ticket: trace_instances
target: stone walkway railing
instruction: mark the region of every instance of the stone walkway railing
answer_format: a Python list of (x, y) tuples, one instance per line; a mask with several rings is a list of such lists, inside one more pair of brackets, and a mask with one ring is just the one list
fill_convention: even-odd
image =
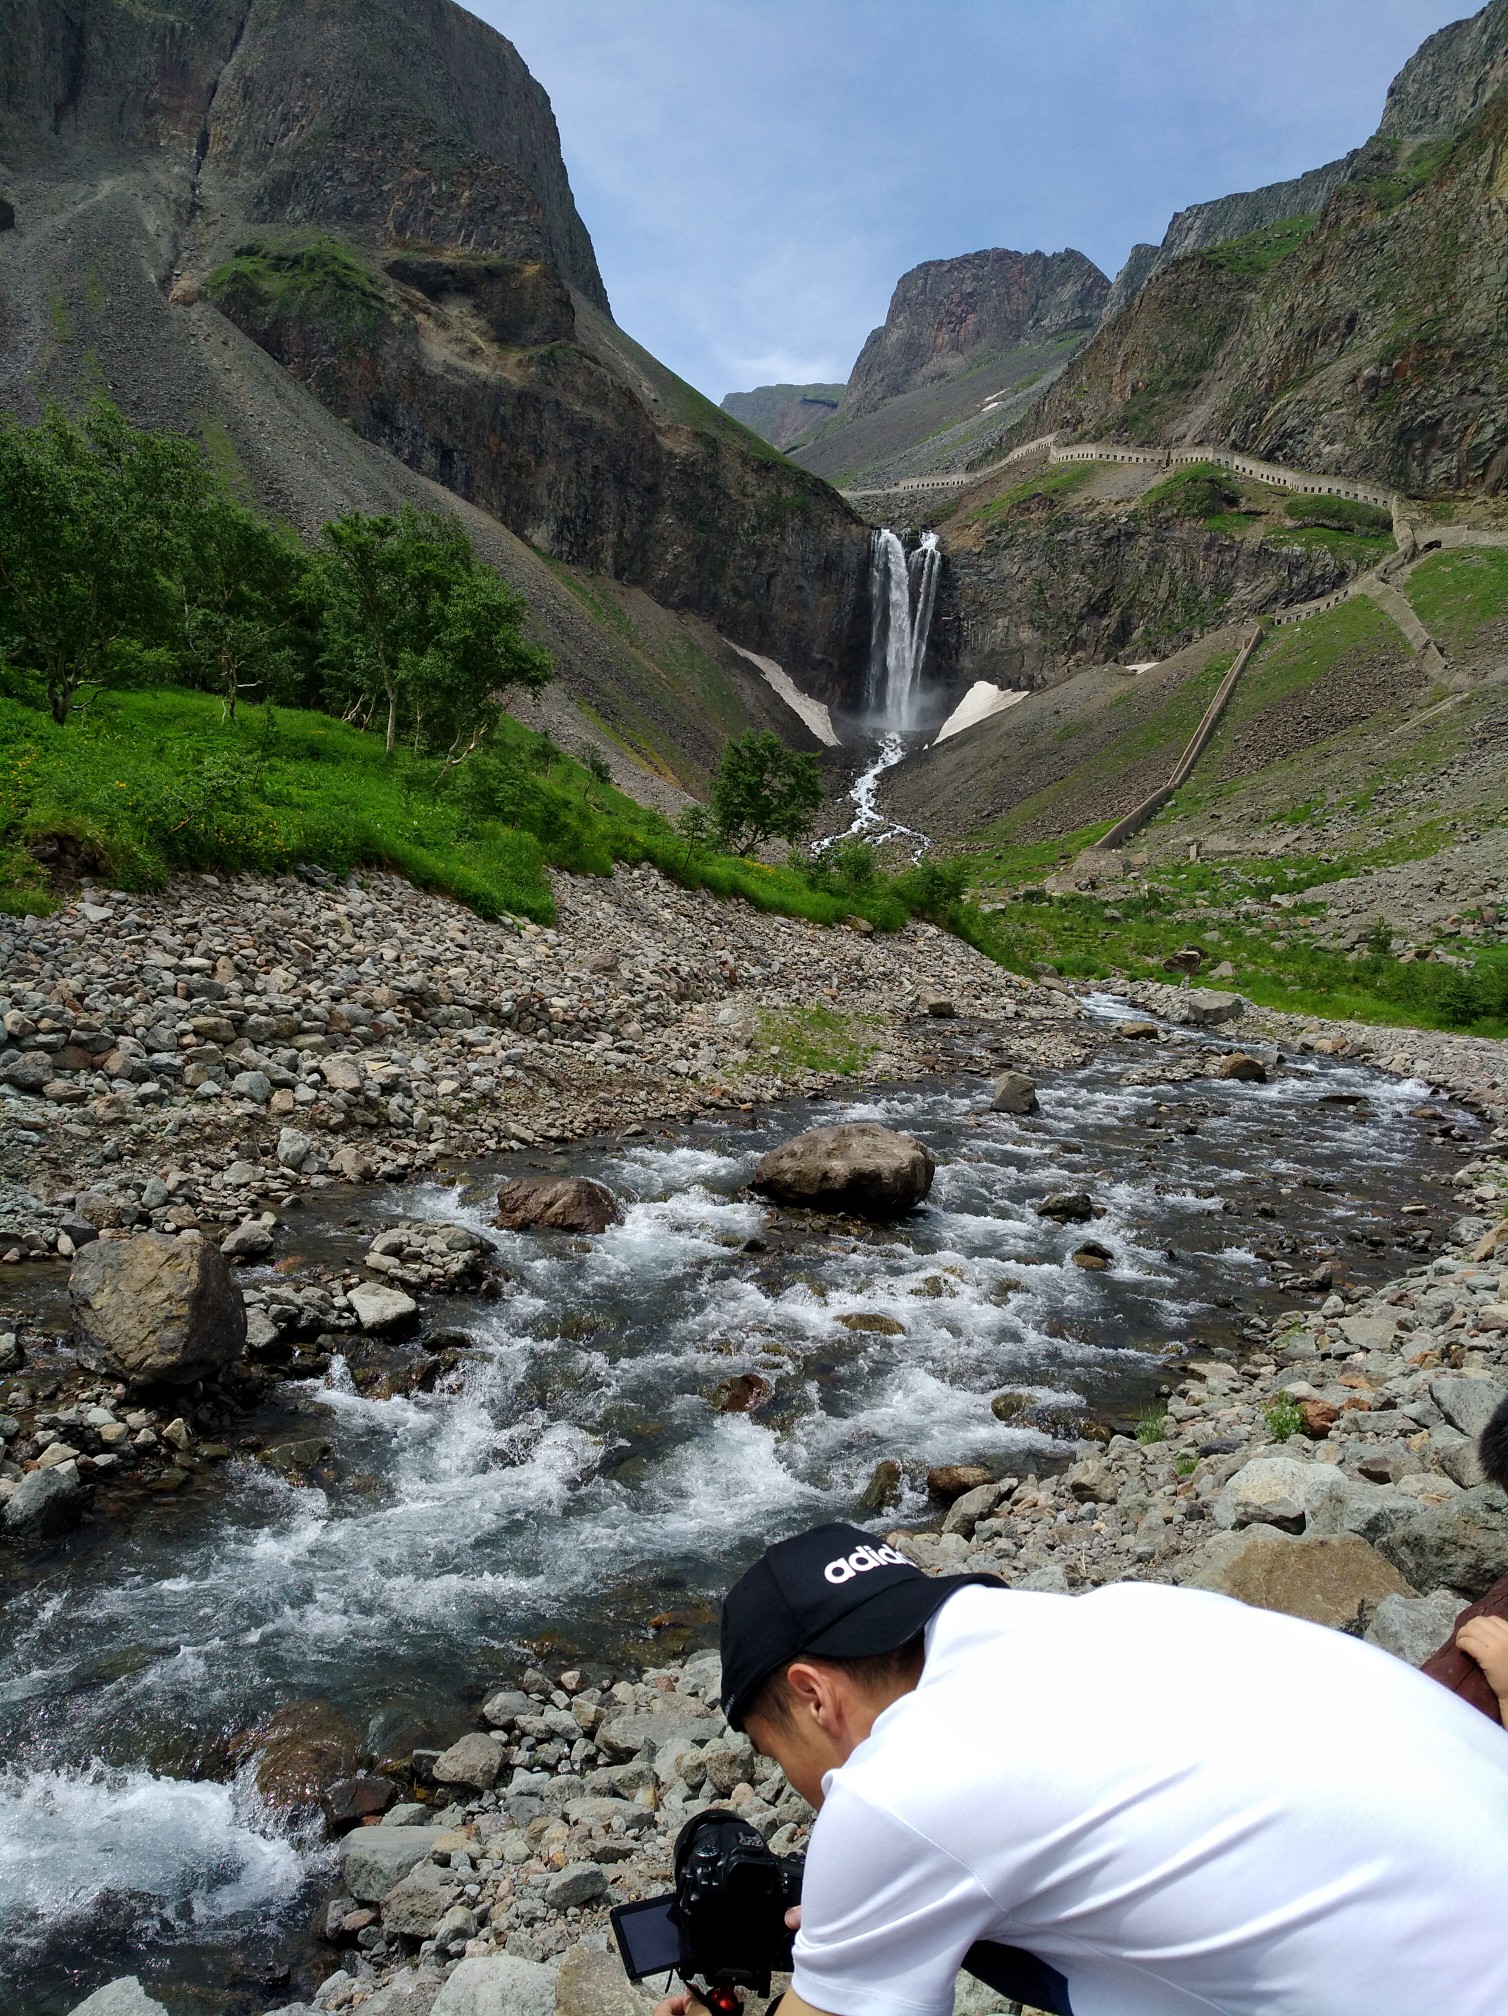
[(1207, 463), (1280, 487), (1311, 494), (1335, 496), (1393, 509), (1396, 493), (1388, 488), (1348, 477), (1294, 469), (1221, 447), (1199, 444), (1178, 448), (1132, 448), (1110, 443), (1077, 443), (1061, 448), (1055, 444), (1048, 450), (1051, 462), (1110, 461), (1168, 468)]
[(1309, 494), (1336, 496), (1397, 511), (1399, 499), (1392, 489), (1350, 477), (1295, 469), (1221, 447), (1203, 444), (1175, 448), (1135, 447), (1117, 443), (1081, 442), (1060, 447), (1056, 431), (1019, 445), (999, 460), (980, 469), (967, 469), (902, 479), (894, 484), (842, 491), (846, 498), (867, 498), (897, 494), (938, 492), (968, 488), (1015, 464), (1045, 451), (1051, 464), (1102, 461), (1170, 469), (1207, 462), (1279, 487)]
[(1058, 437), (1053, 433), (1019, 445), (997, 461), (979, 469), (899, 479), (895, 483), (876, 487), (843, 490), (839, 493), (846, 498), (868, 498), (910, 493), (947, 491), (973, 485), (1008, 467), (1051, 449)]
[(1218, 687), (1168, 781), (1124, 816), (1095, 845), (1100, 848), (1118, 848), (1162, 809), (1188, 779), (1220, 721), (1234, 689), (1264, 634), (1260, 625), (1253, 625), (1235, 660)]

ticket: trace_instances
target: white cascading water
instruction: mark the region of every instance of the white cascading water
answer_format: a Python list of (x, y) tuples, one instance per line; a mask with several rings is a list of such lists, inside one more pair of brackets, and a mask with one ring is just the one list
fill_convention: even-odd
[(903, 733), (913, 727), (934, 608), (941, 557), (937, 534), (927, 530), (909, 559), (900, 536), (887, 527), (873, 533), (871, 552), (871, 646), (867, 688), (867, 704), (886, 730)]
[(899, 536), (889, 528), (878, 528), (871, 537), (871, 644), (866, 686), (866, 707), (880, 732), (879, 747), (848, 793), (855, 815), (849, 828), (817, 844), (819, 853), (844, 838), (909, 842), (915, 859), (931, 844), (923, 833), (884, 818), (875, 806), (879, 778), (905, 756), (907, 734), (914, 729), (942, 557), (936, 533), (927, 530), (909, 559)]

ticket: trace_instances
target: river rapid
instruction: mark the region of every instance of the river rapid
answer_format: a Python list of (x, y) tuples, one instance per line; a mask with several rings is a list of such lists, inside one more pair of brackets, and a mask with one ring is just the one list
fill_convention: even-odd
[[(970, 1075), (728, 1115), (532, 1165), (600, 1177), (625, 1199), (625, 1222), (589, 1242), (490, 1233), (509, 1278), (501, 1300), (431, 1302), (424, 1321), (465, 1347), (458, 1368), (432, 1392), (366, 1399), (338, 1358), (324, 1382), (278, 1391), (278, 1420), (327, 1439), (331, 1455), (301, 1482), (245, 1458), (117, 1526), (89, 1525), (6, 1579), (0, 1648), (0, 2016), (54, 2016), (111, 1973), (138, 1970), (186, 2016), (275, 2004), (276, 1963), (303, 1938), (331, 1861), (326, 1847), (279, 1827), (230, 1762), (229, 1738), (288, 1700), (319, 1698), (350, 1717), (376, 1760), (469, 1727), (481, 1689), (542, 1655), (616, 1671), (714, 1637), (717, 1594), (767, 1540), (827, 1517), (850, 1516), (879, 1459), (900, 1461), (905, 1494), (875, 1529), (926, 1517), (926, 1467), (975, 1459), (1019, 1473), (1064, 1461), (1079, 1420), (1128, 1426), (1152, 1399), (1174, 1353), (1238, 1348), (1242, 1323), (1294, 1305), (1270, 1285), (1279, 1250), (1301, 1266), (1331, 1255), (1338, 1279), (1376, 1282), (1402, 1269), (1406, 1238), (1447, 1224), (1457, 1150), (1411, 1113), (1427, 1088), (1333, 1060), (1298, 1060), (1268, 1084), (1123, 1085), (1150, 1047), (1122, 1041), (1078, 1071), (1042, 1075), (1039, 1117), (992, 1115), (988, 1079)], [(875, 1119), (923, 1138), (940, 1163), (929, 1204), (899, 1228), (799, 1219), (743, 1194), (758, 1153), (803, 1127), (842, 1118)], [(447, 1186), (331, 1193), (299, 1222), (298, 1250), (355, 1264), (382, 1223), (424, 1214), (485, 1228), (497, 1170), (474, 1169)], [(1034, 1200), (1062, 1189), (1089, 1190), (1104, 1213), (1088, 1228), (1040, 1219)], [(988, 1403), (1003, 1388), (1030, 1396), (1026, 1425), (997, 1421)], [(1106, 1273), (1071, 1263), (1087, 1232), (1117, 1256)]]

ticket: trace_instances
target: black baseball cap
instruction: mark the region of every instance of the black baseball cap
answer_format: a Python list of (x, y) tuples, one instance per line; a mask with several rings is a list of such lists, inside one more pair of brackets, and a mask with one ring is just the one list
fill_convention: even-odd
[(763, 1681), (778, 1668), (805, 1653), (844, 1659), (895, 1651), (919, 1633), (950, 1595), (968, 1585), (1003, 1586), (999, 1577), (988, 1573), (928, 1577), (894, 1547), (850, 1524), (836, 1521), (772, 1545), (730, 1590), (723, 1604), (721, 1634), (723, 1710), (731, 1727), (742, 1728), (744, 1713)]

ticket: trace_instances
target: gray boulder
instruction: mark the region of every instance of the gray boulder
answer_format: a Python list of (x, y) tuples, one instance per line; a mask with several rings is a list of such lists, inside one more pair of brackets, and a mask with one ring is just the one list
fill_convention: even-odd
[(1442, 1374), (1430, 1381), (1430, 1396), (1452, 1426), (1475, 1441), (1486, 1428), (1498, 1406), (1508, 1395), (1508, 1389), (1489, 1377)]
[(1447, 1588), (1425, 1596), (1389, 1595), (1378, 1604), (1365, 1633), (1366, 1642), (1374, 1644), (1416, 1667), (1422, 1666), (1447, 1640), (1463, 1607), (1460, 1597)]
[(605, 1871), (596, 1863), (587, 1861), (567, 1864), (556, 1874), (548, 1878), (545, 1887), (545, 1900), (551, 1909), (561, 1911), (593, 1903), (606, 1894), (608, 1885)]
[(629, 1982), (616, 1955), (584, 1944), (570, 1948), (559, 1958), (553, 2016), (651, 2016), (657, 1999), (652, 1989)]
[(721, 1718), (709, 1715), (700, 1703), (688, 1703), (683, 1707), (668, 1706), (642, 1710), (627, 1710), (604, 1721), (595, 1735), (599, 1747), (610, 1760), (627, 1761), (648, 1747), (652, 1754), (670, 1742), (703, 1744), (727, 1733)]
[(406, 1324), (418, 1314), (418, 1303), (400, 1288), (363, 1280), (348, 1292), (349, 1303), (363, 1330), (374, 1332), (396, 1328)]
[(1035, 1082), (1026, 1073), (1008, 1069), (995, 1080), (991, 1105), (992, 1111), (1016, 1115), (1025, 1115), (1038, 1112), (1038, 1100)]
[(756, 1166), (752, 1187), (783, 1203), (827, 1211), (846, 1211), (873, 1218), (897, 1217), (915, 1208), (929, 1193), (936, 1167), (932, 1154), (915, 1139), (874, 1123), (843, 1123), (807, 1131), (764, 1155)]
[(495, 1784), (504, 1760), (504, 1752), (500, 1743), (487, 1733), (475, 1732), (464, 1737), (439, 1755), (432, 1768), (433, 1778), (440, 1785), (458, 1785), (482, 1791), (490, 1790)]
[(1246, 1003), (1239, 994), (1223, 990), (1207, 989), (1192, 989), (1181, 997), (1188, 1021), (1196, 1026), (1214, 1026), (1237, 1017), (1244, 1011)]
[(418, 1863), (388, 1891), (381, 1904), (382, 1925), (387, 1932), (424, 1940), (434, 1936), (437, 1927), (457, 1898), (458, 1881), (450, 1873), (427, 1859)]
[(247, 1220), (236, 1227), (221, 1240), (220, 1251), (227, 1259), (254, 1260), (263, 1258), (271, 1252), (274, 1242), (272, 1230), (257, 1220)]
[(69, 1282), (77, 1354), (89, 1367), (133, 1385), (186, 1384), (214, 1374), (234, 1363), (246, 1345), (245, 1309), (224, 1257), (203, 1239), (146, 1233), (124, 1240), (101, 1240), (84, 1247), (73, 1259)]
[(1293, 1534), (1314, 1531), (1339, 1532), (1342, 1515), (1352, 1486), (1335, 1466), (1306, 1463), (1290, 1457), (1260, 1457), (1252, 1459), (1233, 1475), (1216, 1498), (1213, 1515), (1217, 1526), (1234, 1531), (1259, 1523)]
[(583, 1178), (528, 1177), (505, 1180), (499, 1188), (494, 1225), (514, 1232), (549, 1231), (596, 1234), (621, 1221), (622, 1213), (615, 1194), (602, 1183)]
[(557, 1968), (506, 1954), (481, 1956), (461, 1960), (443, 1985), (432, 2006), (431, 2016), (554, 2016)]
[(137, 1976), (119, 1978), (102, 1987), (74, 2008), (71, 2016), (169, 2016), (164, 2005), (147, 1995)]
[(1447, 1504), (1426, 1507), (1376, 1540), (1377, 1546), (1416, 1589), (1433, 1590), (1445, 1585), (1476, 1599), (1508, 1572), (1508, 1501), (1497, 1487), (1482, 1484), (1464, 1492)]
[(341, 1874), (346, 1889), (359, 1903), (378, 1904), (419, 1862), (426, 1861), (445, 1830), (437, 1827), (385, 1826), (359, 1827), (342, 1838), (339, 1851)]
[(52, 1538), (76, 1526), (81, 1515), (85, 1496), (76, 1467), (70, 1463), (29, 1473), (5, 1502), (0, 1520), (7, 1535), (15, 1540), (32, 1541)]

